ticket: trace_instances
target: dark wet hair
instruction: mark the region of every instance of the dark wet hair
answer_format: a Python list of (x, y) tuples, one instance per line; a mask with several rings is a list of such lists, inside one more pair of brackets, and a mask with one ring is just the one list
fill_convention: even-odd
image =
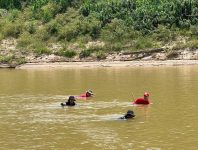
[(133, 114), (135, 113), (131, 110), (129, 110), (128, 109), (127, 114)]
[(131, 118), (135, 117), (134, 112), (132, 110), (128, 110), (126, 114), (125, 115), (126, 120), (127, 118)]
[(69, 96), (69, 99), (67, 100), (74, 100), (75, 102), (75, 97), (73, 96)]

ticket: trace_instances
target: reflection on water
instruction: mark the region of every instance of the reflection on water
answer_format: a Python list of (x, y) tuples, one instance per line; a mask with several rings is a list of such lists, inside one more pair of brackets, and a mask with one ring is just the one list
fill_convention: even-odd
[[(0, 70), (0, 119), (1, 149), (125, 149), (142, 150), (184, 149), (197, 150), (197, 129), (198, 125), (197, 110), (198, 104), (196, 99), (198, 86), (198, 78), (197, 76), (198, 70), (196, 66), (189, 66), (186, 67), (140, 68), (123, 68), (79, 69), (57, 70)], [(87, 99), (77, 100), (77, 106), (61, 108), (60, 103), (65, 101), (69, 95), (77, 95), (82, 93), (88, 89), (92, 89), (95, 94), (93, 98)], [(141, 97), (145, 90), (150, 93), (153, 104), (148, 106), (131, 106), (132, 97)], [(124, 115), (129, 108), (135, 112), (136, 118), (129, 120), (119, 120), (118, 118)]]

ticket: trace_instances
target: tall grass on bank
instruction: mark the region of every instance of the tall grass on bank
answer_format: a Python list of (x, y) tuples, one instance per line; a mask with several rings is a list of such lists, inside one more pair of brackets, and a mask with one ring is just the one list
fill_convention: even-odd
[(66, 50), (62, 49), (55, 53), (56, 55), (63, 56), (69, 58), (73, 58), (77, 53), (73, 50)]
[(14, 64), (18, 65), (26, 63), (26, 61), (24, 57), (15, 57), (14, 55), (10, 55), (6, 56), (0, 55), (0, 63), (10, 64)]

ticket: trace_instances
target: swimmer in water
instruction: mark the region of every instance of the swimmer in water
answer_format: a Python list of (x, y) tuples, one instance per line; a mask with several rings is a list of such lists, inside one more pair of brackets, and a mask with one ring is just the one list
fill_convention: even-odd
[(122, 117), (119, 118), (122, 119), (131, 119), (135, 117), (135, 115), (133, 111), (132, 110), (128, 110), (126, 114)]

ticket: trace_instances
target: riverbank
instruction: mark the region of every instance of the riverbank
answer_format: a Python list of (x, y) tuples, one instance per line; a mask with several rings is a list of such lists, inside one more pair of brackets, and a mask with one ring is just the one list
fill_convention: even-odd
[(172, 66), (191, 65), (198, 65), (198, 60), (166, 60), (164, 61), (124, 61), (100, 62), (64, 62), (46, 63), (28, 63), (21, 65), (17, 66), (16, 69), (54, 69), (61, 68), (59, 69), (70, 68), (88, 68), (113, 67), (149, 67), (168, 66)]
[(24, 61), (18, 60), (17, 62), (16, 60), (12, 61), (7, 61), (7, 63), (0, 63), (0, 68), (16, 68), (20, 69), (33, 68), (61, 68), (84, 67), (126, 67), (149, 66), (163, 66), (167, 65), (171, 66), (186, 65), (197, 65), (198, 63), (198, 49), (190, 49), (190, 48), (171, 51), (167, 51), (167, 49), (165, 48), (157, 48), (159, 49), (154, 49), (148, 50), (150, 49), (140, 51), (130, 52), (124, 51), (117, 53), (116, 52), (108, 54), (105, 59), (100, 60), (96, 57), (95, 56), (91, 56), (83, 58), (79, 58), (78, 56), (71, 58), (69, 58), (52, 54), (48, 55), (47, 54), (43, 54), (40, 56), (33, 55), (29, 54), (23, 55)]

